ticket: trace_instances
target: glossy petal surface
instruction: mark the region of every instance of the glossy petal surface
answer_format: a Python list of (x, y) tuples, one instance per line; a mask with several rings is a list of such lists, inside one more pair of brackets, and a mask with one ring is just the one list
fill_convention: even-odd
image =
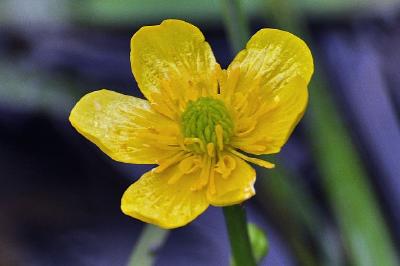
[(238, 86), (236, 87), (236, 91), (241, 91), (246, 90), (255, 79), (261, 79), (259, 84), (267, 95), (272, 91), (278, 90), (292, 78), (299, 75), (308, 85), (314, 68), (312, 56), (309, 49), (303, 40), (288, 32), (275, 29), (262, 29), (251, 37), (244, 50), (240, 51), (228, 68), (228, 73), (234, 67), (240, 67), (240, 77)]
[(224, 156), (228, 156), (234, 160), (235, 167), (228, 176), (224, 177), (219, 173), (215, 171), (215, 191), (213, 194), (209, 186), (207, 193), (207, 198), (211, 205), (218, 206), (225, 206), (237, 204), (242, 202), (246, 200), (255, 195), (254, 185), (256, 178), (256, 174), (254, 169), (247, 163), (241, 159), (233, 155), (224, 154)]
[(136, 80), (143, 94), (152, 102), (158, 102), (157, 98), (157, 94), (162, 94), (162, 97), (171, 97), (174, 104), (178, 98), (185, 98), (197, 97), (200, 95), (208, 95), (212, 91), (217, 91), (217, 72), (219, 69), (209, 44), (205, 41), (204, 36), (198, 28), (186, 22), (178, 20), (165, 20), (160, 25), (143, 27), (133, 35), (131, 42), (131, 67)]
[(245, 136), (239, 137), (234, 137), (232, 141), (232, 145), (246, 152), (254, 154), (264, 154), (277, 153), (286, 142), (294, 129), (304, 114), (308, 100), (308, 93), (307, 86), (303, 79), (295, 77), (281, 89), (279, 94), (270, 101), (266, 112), (262, 116), (258, 117), (254, 128), (250, 133)]
[(184, 175), (175, 184), (168, 184), (168, 181), (174, 178), (179, 172), (177, 164), (161, 173), (151, 171), (146, 173), (136, 182), (129, 187), (125, 192), (122, 198), (121, 204), (121, 208), (124, 213), (128, 215), (146, 222), (154, 224), (164, 228), (174, 228), (183, 226), (195, 219), (199, 215), (209, 206), (205, 195), (204, 190), (191, 191), (191, 188), (198, 180), (201, 171), (196, 171), (192, 173)]
[[(180, 131), (174, 128), (174, 122), (157, 113), (152, 110), (148, 101), (107, 90), (100, 90), (85, 95), (76, 105), (71, 112), (70, 117), (70, 122), (81, 134), (94, 143), (105, 153), (115, 160), (127, 163), (153, 164), (167, 157), (173, 156), (179, 151), (178, 147), (172, 145), (176, 144), (176, 135)], [(163, 141), (168, 141), (171, 146), (163, 144)]]
[(313, 72), (313, 60), (310, 50), (302, 40), (290, 33), (273, 29), (262, 29), (255, 34), (247, 44), (246, 48), (239, 53), (229, 67), (226, 74), (223, 92), (231, 103), (233, 111), (241, 102), (245, 104), (236, 115), (238, 120), (237, 124), (244, 128), (238, 129), (235, 140), (235, 146), (247, 152), (255, 154), (265, 154), (278, 152), (304, 113), (308, 97), (307, 86)]

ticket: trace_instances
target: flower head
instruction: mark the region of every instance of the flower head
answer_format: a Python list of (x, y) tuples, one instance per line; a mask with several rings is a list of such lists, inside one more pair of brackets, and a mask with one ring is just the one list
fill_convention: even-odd
[(210, 47), (197, 27), (180, 20), (165, 20), (159, 25), (142, 27), (131, 39), (131, 66), (138, 85), (147, 100), (121, 94), (107, 90), (95, 91), (84, 96), (71, 111), (70, 121), (77, 130), (113, 159), (124, 163), (141, 164), (158, 164), (154, 169), (146, 173), (126, 190), (122, 198), (121, 207), (124, 213), (141, 220), (166, 228), (173, 228), (185, 225), (202, 213), (209, 205), (224, 206), (240, 203), (254, 195), (255, 170), (246, 162), (273, 169), (273, 164), (247, 155), (271, 154), (279, 152), (305, 111), (308, 97), (307, 86), (313, 72), (313, 61), (309, 49), (302, 40), (287, 32), (273, 29), (262, 29), (255, 34), (226, 70), (222, 70), (216, 62)]

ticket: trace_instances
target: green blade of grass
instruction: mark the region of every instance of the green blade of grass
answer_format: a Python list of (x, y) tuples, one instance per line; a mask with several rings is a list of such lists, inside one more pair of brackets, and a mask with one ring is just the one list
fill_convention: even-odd
[(138, 241), (133, 250), (128, 262), (127, 266), (134, 266), (138, 265), (143, 266), (150, 266), (154, 265), (155, 258), (155, 253), (165, 241), (169, 231), (162, 229), (150, 224), (146, 224)]
[[(310, 98), (309, 102), (310, 110), (305, 117), (308, 128), (308, 136), (313, 149), (315, 160), (321, 174), (323, 185), (329, 199), (340, 228), (345, 247), (348, 252), (350, 262), (354, 265), (385, 265), (389, 266), (399, 265), (398, 258), (376, 198), (367, 177), (367, 173), (363, 166), (348, 132), (343, 123), (327, 88), (317, 60), (316, 61), (316, 72), (310, 87)], [(296, 12), (295, 3), (289, 0), (283, 1), (271, 0), (266, 6), (273, 23), (284, 30), (288, 30), (305, 39), (311, 41), (306, 29), (302, 25), (301, 17)]]
[[(284, 162), (280, 159), (276, 165), (276, 169), (263, 171), (263, 175), (257, 179), (257, 198), (263, 208), (267, 211), (269, 216), (279, 227), (296, 255), (299, 265), (309, 266), (316, 265), (320, 265), (323, 260), (323, 265), (330, 266), (343, 265), (344, 258), (339, 239), (335, 236), (336, 230), (323, 214), (312, 196), (308, 187), (302, 184), (301, 177), (290, 171), (284, 167)], [(309, 248), (311, 243), (314, 248)]]

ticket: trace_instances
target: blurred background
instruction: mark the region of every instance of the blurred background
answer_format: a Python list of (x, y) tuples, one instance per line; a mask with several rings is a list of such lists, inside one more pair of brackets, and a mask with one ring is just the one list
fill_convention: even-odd
[[(146, 239), (141, 235), (146, 225), (122, 214), (119, 207), (123, 191), (152, 166), (133, 166), (114, 162), (75, 131), (68, 122), (69, 112), (78, 99), (88, 92), (103, 88), (137, 96), (141, 96), (131, 72), (129, 58), (130, 37), (142, 26), (158, 24), (165, 18), (179, 18), (195, 24), (203, 31), (221, 66), (226, 67), (242, 44), (234, 38), (240, 32), (245, 40), (260, 28), (273, 27), (291, 31), (306, 40), (310, 46), (316, 63), (316, 73), (310, 86), (310, 104), (306, 115), (281, 153), (267, 158), (279, 164), (276, 169), (269, 171), (258, 169), (257, 196), (245, 204), (249, 218), (267, 233), (270, 245), (269, 253), (260, 265), (361, 265), (382, 266), (399, 265), (400, 217), (400, 3), (396, 0), (280, 0), (228, 1), (206, 0), (187, 1), (183, 0), (156, 1), (123, 0), (107, 1), (85, 0), (0, 0), (0, 266), (58, 266), (127, 265), (133, 249)], [(155, 231), (151, 237), (156, 239), (145, 254), (154, 265), (188, 266), (199, 265), (221, 266), (229, 264), (229, 247), (221, 208), (210, 208), (191, 225), (168, 232)], [(231, 19), (236, 7), (241, 19)], [(131, 265), (147, 265), (143, 262), (131, 261)], [(234, 23), (242, 23), (237, 29)]]

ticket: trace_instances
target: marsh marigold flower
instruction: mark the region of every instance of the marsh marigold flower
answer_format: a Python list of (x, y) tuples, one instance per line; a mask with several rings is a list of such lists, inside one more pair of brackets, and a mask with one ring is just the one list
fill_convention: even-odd
[(173, 228), (185, 225), (204, 212), (209, 205), (224, 206), (240, 203), (254, 195), (255, 171), (248, 162), (267, 168), (274, 168), (273, 164), (249, 155), (278, 153), (305, 112), (308, 96), (307, 86), (313, 72), (313, 60), (309, 49), (303, 41), (290, 33), (274, 29), (262, 29), (255, 34), (226, 70), (221, 69), (202, 33), (197, 27), (180, 20), (166, 20), (159, 25), (142, 27), (131, 39), (131, 67), (139, 87), (147, 100), (125, 95), (104, 89), (87, 94), (76, 105), (71, 112), (70, 121), (77, 131), (94, 143), (104, 152), (116, 161), (135, 164), (157, 164), (155, 168), (146, 173), (126, 190), (122, 197), (121, 206), (123, 212), (128, 215), (164, 228)]

